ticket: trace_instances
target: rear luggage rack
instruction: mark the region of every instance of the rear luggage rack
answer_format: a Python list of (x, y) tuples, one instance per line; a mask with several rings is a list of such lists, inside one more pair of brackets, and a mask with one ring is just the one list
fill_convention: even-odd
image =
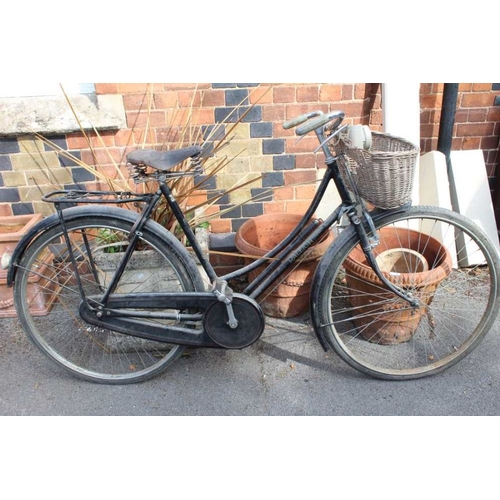
[(56, 204), (71, 204), (84, 203), (89, 204), (93, 203), (116, 204), (142, 202), (146, 202), (150, 201), (153, 195), (151, 193), (139, 194), (127, 191), (95, 191), (73, 190), (58, 190), (47, 194), (42, 197), (43, 201)]

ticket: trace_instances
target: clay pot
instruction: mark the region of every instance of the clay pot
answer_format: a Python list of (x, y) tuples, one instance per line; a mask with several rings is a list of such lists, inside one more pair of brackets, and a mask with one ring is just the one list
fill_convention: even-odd
[[(449, 252), (438, 240), (413, 230), (396, 228), (384, 228), (379, 232), (380, 244), (373, 250), (378, 262), (382, 264), (381, 271), (390, 281), (400, 287), (410, 289), (423, 305), (417, 310), (410, 309), (407, 302), (402, 299), (395, 299), (394, 294), (384, 291), (383, 285), (366, 261), (365, 255), (359, 247), (354, 249), (344, 263), (350, 304), (358, 310), (354, 322), (361, 336), (370, 341), (382, 344), (398, 344), (410, 340), (415, 332), (426, 309), (431, 302), (437, 287), (452, 271), (452, 261)], [(396, 271), (394, 265), (401, 265), (409, 260), (394, 258), (394, 254), (401, 254), (406, 249), (413, 259), (418, 261), (421, 272), (409, 272), (415, 267), (406, 269), (401, 267)], [(400, 248), (403, 240), (406, 245), (405, 249)], [(386, 252), (390, 249), (396, 249), (396, 252)]]
[[(330, 230), (321, 240), (307, 250), (302, 260), (298, 265), (294, 264), (294, 268), (279, 284), (273, 283), (263, 295), (264, 298), (260, 305), (266, 315), (276, 317), (292, 317), (301, 315), (308, 311), (310, 287), (315, 271), (320, 259), (333, 240), (333, 235)], [(237, 248), (245, 256), (245, 260), (248, 264), (253, 260), (247, 256), (258, 258), (263, 256), (283, 240), (298, 224), (303, 216), (294, 214), (271, 214), (260, 216), (245, 222), (236, 233), (235, 243)], [(254, 280), (263, 271), (266, 266), (262, 266), (248, 274), (250, 282)]]
[[(0, 259), (4, 258), (4, 254), (11, 254), (22, 237), (36, 224), (43, 219), (42, 214), (25, 214), (27, 215), (4, 216), (0, 218)], [(41, 292), (48, 283), (44, 278), (34, 276), (29, 278), (28, 292), (30, 304), (30, 308), (33, 314), (44, 314), (48, 310), (46, 294)], [(13, 289), (7, 287), (7, 270), (0, 269), (0, 318), (11, 317), (16, 317), (17, 315), (14, 305), (13, 296)], [(39, 272), (45, 276), (51, 273), (48, 266), (51, 256), (48, 256), (46, 261)]]

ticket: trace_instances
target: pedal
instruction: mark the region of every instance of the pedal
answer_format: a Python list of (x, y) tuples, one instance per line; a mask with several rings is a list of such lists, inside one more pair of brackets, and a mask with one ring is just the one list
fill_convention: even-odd
[(212, 293), (215, 295), (219, 302), (225, 303), (228, 319), (227, 325), (228, 324), (230, 328), (235, 329), (238, 327), (238, 322), (234, 314), (232, 305), (233, 295), (233, 291), (228, 285), (226, 281), (217, 278), (214, 282), (212, 288)]

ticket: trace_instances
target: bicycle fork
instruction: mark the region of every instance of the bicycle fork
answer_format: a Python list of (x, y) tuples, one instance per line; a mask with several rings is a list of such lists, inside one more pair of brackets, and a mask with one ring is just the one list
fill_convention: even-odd
[[(346, 212), (357, 233), (362, 249), (370, 266), (383, 284), (387, 289), (410, 304), (411, 307), (416, 310), (421, 306), (420, 301), (409, 292), (396, 286), (385, 277), (380, 268), (372, 251), (380, 242), (379, 238), (372, 219), (370, 215), (367, 211), (363, 210), (363, 216), (359, 217), (354, 206), (351, 206)], [(368, 228), (368, 233), (365, 227), (365, 223)]]

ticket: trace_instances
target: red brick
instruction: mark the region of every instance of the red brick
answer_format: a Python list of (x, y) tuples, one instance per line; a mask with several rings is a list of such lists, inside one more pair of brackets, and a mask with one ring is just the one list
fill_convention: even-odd
[(95, 83), (95, 90), (96, 94), (114, 94), (118, 93), (118, 88), (116, 83)]
[(341, 85), (331, 85), (325, 84), (320, 87), (319, 100), (323, 102), (337, 102), (341, 100)]
[(115, 140), (115, 145), (118, 146), (131, 146), (135, 144), (134, 135), (132, 130), (128, 129), (124, 129), (117, 132), (116, 132), (114, 140)]
[(427, 138), (434, 137), (438, 137), (439, 131), (439, 124), (433, 123), (429, 124), (422, 124), (420, 128), (420, 132), (422, 136)]
[(288, 213), (299, 214), (304, 214), (307, 210), (309, 208), (310, 202), (308, 201), (288, 201), (286, 204), (286, 212)]
[(459, 104), (463, 107), (485, 107), (492, 106), (494, 102), (494, 95), (490, 93), (471, 93), (469, 94), (463, 94)]
[(273, 103), (273, 86), (266, 84), (262, 84), (252, 89), (249, 94), (249, 102), (252, 104), (269, 104)]
[(146, 83), (118, 83), (117, 86), (117, 93), (125, 94), (126, 93), (135, 93), (139, 92), (143, 93), (147, 92), (150, 86), (150, 84)]
[(491, 150), (486, 152), (487, 154), (487, 159), (486, 163), (489, 164), (497, 165), (498, 163), (498, 152), (497, 150), (491, 151)]
[(209, 109), (205, 109), (201, 108), (194, 111), (192, 116), (188, 122), (192, 125), (204, 125), (213, 124), (215, 119), (214, 114), (214, 108)]
[(148, 109), (149, 103), (149, 94), (132, 93), (123, 95), (124, 108), (128, 111), (144, 109)]
[(277, 187), (273, 189), (274, 196), (274, 200), (278, 200), (277, 201), (293, 199), (294, 197), (294, 191), (293, 187)]
[(0, 205), (0, 216), (12, 216), (13, 214), (12, 208), (10, 204), (3, 203), (1, 204)]
[(479, 108), (477, 109), (470, 109), (469, 114), (469, 122), (477, 123), (480, 122), (484, 122), (486, 121), (487, 113), (487, 109), (483, 108)]
[(342, 100), (346, 100), (348, 101), (353, 99), (354, 97), (354, 86), (350, 84), (345, 84), (343, 85), (342, 86)]
[(231, 232), (231, 220), (229, 219), (213, 219), (210, 224), (211, 224), (211, 232), (216, 233), (226, 233)]
[[(469, 110), (465, 109), (457, 109), (455, 116), (455, 120), (454, 120), (456, 124), (461, 123), (468, 123), (469, 121)], [(433, 120), (433, 123), (439, 123), (439, 120)]]
[(298, 102), (317, 102), (319, 99), (319, 85), (309, 85), (302, 87), (298, 87), (296, 91), (297, 99)]
[(107, 148), (95, 148), (93, 151), (93, 157), (98, 165), (110, 165), (114, 162), (120, 163), (123, 158), (123, 152), (124, 152), (122, 148), (115, 148), (109, 147)]
[(492, 84), (490, 83), (473, 83), (472, 86), (472, 91), (477, 92), (477, 91), (482, 92), (490, 92), (492, 89)]
[(284, 105), (276, 105), (272, 106), (264, 105), (262, 108), (262, 115), (263, 121), (278, 122), (282, 123), (285, 119), (286, 114)]
[(383, 117), (383, 115), (382, 110), (374, 110), (370, 115), (370, 121), (369, 125), (372, 130), (379, 131), (382, 129)]
[(480, 147), (480, 149), (486, 150), (490, 150), (493, 149), (496, 151), (498, 150), (499, 142), (499, 137), (497, 136), (491, 136), (489, 137), (485, 137), (481, 138)]
[(346, 102), (342, 103), (340, 109), (345, 112), (346, 118), (357, 118), (364, 115), (364, 105), (363, 101), (352, 101), (350, 102)]
[(309, 168), (316, 168), (322, 165), (324, 161), (324, 156), (313, 153), (308, 154), (296, 154), (296, 169)]
[(193, 106), (198, 108), (201, 104), (201, 97), (200, 92), (188, 91), (179, 91), (178, 93), (179, 99), (179, 103), (180, 107), (187, 108)]
[(156, 109), (176, 108), (179, 104), (179, 100), (178, 93), (174, 91), (165, 92), (154, 94), (154, 101)]
[(188, 207), (195, 207), (202, 204), (206, 203), (208, 199), (206, 191), (202, 192), (201, 190), (193, 194), (188, 196), (186, 199), (186, 203)]
[(240, 256), (226, 253), (214, 253), (210, 252), (210, 260), (214, 262), (219, 266), (223, 265), (224, 266), (240, 266), (244, 263), (244, 259)]
[(460, 83), (458, 89), (459, 93), (462, 92), (470, 92), (472, 89), (472, 83)]
[[(101, 173), (105, 176), (105, 178), (115, 182), (120, 182), (120, 185), (126, 181), (123, 181), (121, 176), (114, 165), (106, 164), (96, 166)], [(128, 174), (124, 172), (123, 174), (123, 178), (128, 179)]]
[(66, 136), (68, 148), (71, 149), (78, 149), (87, 148), (89, 147), (89, 143), (88, 141), (83, 135), (79, 134), (71, 134)]
[(480, 148), (480, 138), (476, 137), (467, 137), (463, 139), (461, 149), (464, 150), (475, 150)]
[(299, 136), (297, 136), (296, 132), (295, 127), (290, 129), (285, 130), (283, 127), (283, 121), (281, 121), (273, 123), (273, 133), (272, 137), (276, 139), (277, 138), (285, 137), (289, 137), (294, 136), (297, 140)]
[(278, 202), (274, 201), (272, 202), (264, 203), (263, 206), (264, 215), (265, 214), (285, 213), (285, 202), (281, 201)]
[(421, 83), (420, 86), (420, 93), (421, 95), (428, 94), (432, 93), (432, 89), (433, 85), (432, 83)]
[(102, 131), (97, 134), (92, 133), (88, 135), (89, 136), (92, 147), (96, 147), (100, 148), (105, 147), (110, 147), (115, 145), (115, 137), (116, 131)]
[(356, 83), (354, 86), (354, 99), (364, 99), (369, 98), (372, 93), (371, 86), (373, 84), (367, 83)]
[(471, 136), (475, 136), (482, 137), (492, 135), (494, 127), (492, 123), (479, 123), (477, 124), (471, 123), (467, 124), (461, 124), (457, 125), (457, 129), (456, 136), (460, 137)]
[(284, 172), (284, 184), (286, 185), (307, 183), (311, 182), (315, 182), (316, 176), (315, 170), (303, 170), (299, 171), (296, 170), (292, 171), (288, 171)]
[(430, 110), (421, 110), (420, 117), (420, 123), (423, 124), (427, 124), (432, 123), (435, 121), (432, 112), (434, 111)]
[(303, 136), (299, 141), (299, 137), (297, 136), (286, 139), (286, 144), (285, 151), (288, 153), (293, 154), (302, 152), (309, 153), (314, 151), (319, 145), (319, 143), (315, 135), (311, 134), (307, 134), (309, 135)]
[(487, 114), (486, 121), (499, 122), (500, 122), (500, 108), (499, 106), (495, 106), (488, 109)]
[(273, 90), (273, 99), (274, 103), (291, 103), (295, 102), (295, 93), (296, 89), (292, 86), (287, 86), (283, 87), (275, 87)]
[(307, 104), (303, 103), (304, 104), (291, 104), (286, 106), (285, 116), (287, 120), (309, 112), (318, 110), (324, 112), (324, 113), (328, 112), (328, 104), (314, 103)]
[(316, 191), (316, 184), (309, 184), (311, 185), (307, 185), (297, 186), (295, 188), (295, 198), (298, 200), (312, 200)]
[(130, 128), (141, 127), (159, 127), (164, 126), (168, 123), (166, 115), (164, 110), (146, 110), (138, 113), (136, 112), (132, 112), (126, 113), (127, 118), (127, 122)]
[(166, 83), (162, 84), (158, 84), (160, 89), (160, 85), (164, 90), (179, 90), (196, 89), (200, 90), (203, 89), (207, 89), (212, 86), (208, 83)]
[(440, 94), (429, 94), (431, 95), (426, 95), (420, 96), (420, 107), (424, 109), (434, 109), (438, 108), (440, 109), (442, 105), (442, 95)]
[(207, 90), (203, 92), (202, 97), (202, 105), (209, 107), (220, 106), (224, 106), (225, 102), (225, 94), (223, 90), (218, 89), (216, 90)]

